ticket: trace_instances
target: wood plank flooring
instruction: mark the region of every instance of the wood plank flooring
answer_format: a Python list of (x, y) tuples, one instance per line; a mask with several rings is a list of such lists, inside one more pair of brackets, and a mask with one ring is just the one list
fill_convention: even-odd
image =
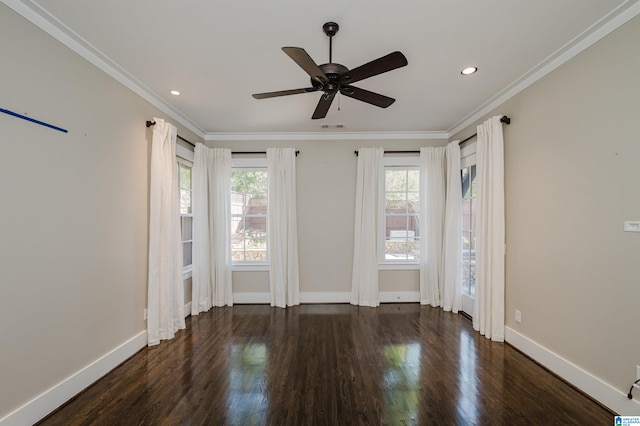
[(440, 425), (613, 425), (613, 414), (589, 399), (508, 345), (490, 342), (472, 329), (470, 321), (462, 316), (419, 304), (387, 304), (375, 309), (348, 305), (304, 305), (288, 309), (272, 308), (266, 305), (240, 305), (214, 309), (187, 320), (187, 328), (174, 339), (141, 351), (42, 421), (41, 425)]

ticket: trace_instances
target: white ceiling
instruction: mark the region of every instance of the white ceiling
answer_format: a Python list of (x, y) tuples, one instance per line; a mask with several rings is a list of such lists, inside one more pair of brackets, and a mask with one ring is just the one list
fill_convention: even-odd
[[(344, 124), (343, 132), (377, 132), (385, 134), (449, 135), (492, 106), (497, 99), (512, 94), (638, 13), (638, 0), (325, 0), (319, 3), (306, 0), (122, 0), (100, 1), (74, 0), (1, 0), (99, 66), (204, 138), (290, 133), (323, 132), (322, 124)], [(341, 28), (333, 40), (333, 61), (352, 68), (399, 49), (408, 58), (408, 66), (359, 82), (356, 86), (395, 98), (396, 102), (385, 110), (346, 97), (336, 98), (324, 120), (310, 120), (320, 96), (318, 92), (261, 100), (252, 99), (251, 94), (310, 86), (308, 75), (280, 50), (284, 46), (303, 47), (318, 64), (328, 62), (329, 41), (321, 27), (327, 21), (336, 21)], [(480, 69), (474, 76), (463, 77), (459, 70), (472, 64)], [(181, 96), (171, 96), (172, 89), (181, 91)]]

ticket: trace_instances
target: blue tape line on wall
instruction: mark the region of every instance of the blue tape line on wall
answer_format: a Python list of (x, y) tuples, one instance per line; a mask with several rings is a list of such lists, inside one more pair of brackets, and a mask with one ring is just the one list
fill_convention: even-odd
[(69, 133), (66, 129), (49, 124), (32, 118), (28, 117), (24, 115), (13, 112), (5, 109), (0, 108), (0, 112), (31, 122), (56, 130), (60, 131), (64, 133)]

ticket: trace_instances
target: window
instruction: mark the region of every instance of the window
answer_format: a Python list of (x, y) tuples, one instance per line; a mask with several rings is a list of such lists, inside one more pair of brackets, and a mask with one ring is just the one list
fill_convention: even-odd
[(264, 264), (268, 263), (267, 244), (267, 172), (266, 167), (234, 167), (232, 171), (231, 186), (231, 230), (232, 264)]
[(184, 272), (191, 272), (192, 262), (193, 230), (192, 201), (192, 184), (191, 180), (192, 164), (186, 160), (178, 157), (178, 172), (180, 209), (181, 238), (183, 253), (183, 264)]
[(475, 227), (476, 197), (477, 193), (476, 188), (476, 165), (472, 165), (463, 168), (461, 172), (462, 188), (462, 216), (463, 224), (462, 229), (463, 237), (462, 246), (462, 292), (473, 297), (475, 294), (475, 267), (476, 255), (475, 240), (476, 234)]
[(420, 255), (419, 251), (420, 242), (419, 218), (420, 210), (419, 190), (420, 174), (418, 163), (419, 158), (392, 158), (385, 158), (384, 181), (384, 254), (381, 258), (383, 263), (419, 263)]

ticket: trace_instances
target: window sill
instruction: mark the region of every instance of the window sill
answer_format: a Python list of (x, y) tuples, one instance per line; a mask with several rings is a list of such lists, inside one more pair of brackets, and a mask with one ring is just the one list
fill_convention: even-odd
[(379, 263), (379, 270), (420, 270), (420, 263), (413, 263), (395, 262), (393, 263)]
[(232, 264), (231, 268), (232, 272), (244, 272), (265, 271), (269, 271), (269, 264), (266, 264), (260, 263), (258, 264)]

